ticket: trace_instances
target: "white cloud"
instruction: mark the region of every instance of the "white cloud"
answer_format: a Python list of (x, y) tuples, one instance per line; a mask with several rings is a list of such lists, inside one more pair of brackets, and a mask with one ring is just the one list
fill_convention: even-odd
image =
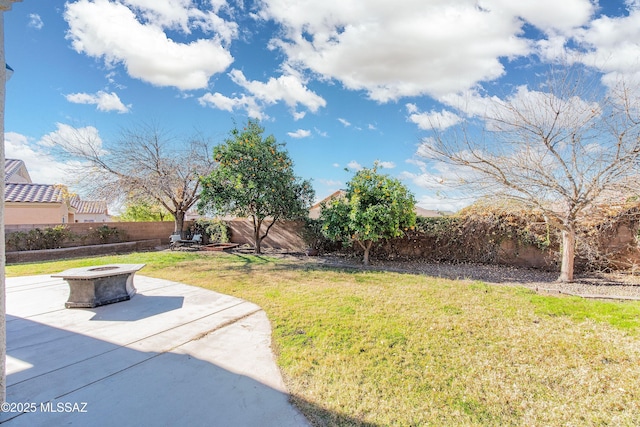
[(35, 29), (39, 30), (43, 28), (44, 24), (39, 14), (29, 14), (29, 21), (28, 26)]
[(408, 159), (405, 161), (407, 164), (411, 164), (420, 167), (418, 168), (422, 168), (426, 167), (426, 163), (423, 161), (415, 159)]
[[(100, 0), (80, 0), (67, 4), (64, 16), (69, 25), (67, 36), (76, 51), (97, 58), (102, 58), (109, 67), (122, 63), (126, 68), (129, 75), (158, 86), (173, 86), (183, 90), (206, 88), (210, 77), (227, 69), (234, 59), (225, 46), (237, 35), (237, 25), (223, 21), (211, 11), (204, 12), (192, 6), (191, 1), (177, 0), (160, 2), (149, 0), (118, 0), (114, 1)], [(191, 25), (216, 33), (210, 39), (200, 39), (187, 43), (180, 43), (170, 39), (165, 30), (181, 31), (188, 34)]]
[(333, 163), (332, 166), (336, 168), (339, 168), (340, 166), (340, 164), (338, 163)]
[(326, 101), (321, 97), (308, 89), (298, 76), (292, 75), (283, 75), (277, 78), (270, 78), (266, 83), (247, 80), (242, 71), (233, 69), (229, 74), (231, 80), (249, 93), (237, 97), (231, 98), (219, 93), (213, 94), (209, 93), (199, 98), (200, 104), (209, 106), (231, 112), (236, 109), (245, 109), (250, 117), (261, 119), (267, 117), (263, 112), (265, 106), (272, 105), (282, 101), (291, 108), (291, 112), (295, 121), (305, 117), (306, 113), (296, 111), (297, 105), (302, 105), (312, 112), (316, 112), (321, 107), (326, 106)]
[[(502, 103), (496, 103), (486, 112), (486, 125), (489, 130), (497, 127), (507, 130), (510, 128), (509, 124), (513, 124), (514, 128), (520, 121), (517, 112), (526, 112), (528, 120), (533, 123), (545, 124), (547, 129), (554, 129), (555, 133), (562, 129), (573, 129), (580, 123), (587, 125), (593, 114), (601, 110), (596, 102), (590, 103), (576, 96), (566, 99), (557, 98), (553, 93), (547, 93), (529, 89), (525, 86), (519, 86), (505, 101), (511, 106), (501, 109)], [(555, 108), (546, 107), (550, 102)], [(554, 111), (560, 111), (563, 113), (558, 115)]]
[(324, 137), (328, 137), (328, 133), (317, 128), (314, 128), (315, 131), (319, 136)]
[[(501, 103), (502, 101), (497, 97), (488, 97), (480, 93), (476, 89), (465, 91), (459, 93), (446, 95), (440, 98), (439, 101), (448, 106), (469, 116), (484, 116), (491, 107), (496, 103)], [(419, 111), (416, 107), (415, 114)]]
[(442, 189), (444, 180), (439, 175), (427, 173), (423, 173), (417, 174), (410, 172), (405, 171), (400, 173), (399, 177), (404, 180), (410, 180), (414, 184), (419, 187), (427, 189)]
[(570, 34), (574, 30), (588, 23), (590, 19), (596, 11), (596, 2), (589, 0), (523, 0), (519, 1), (505, 0), (488, 0), (481, 2), (483, 7), (498, 11), (506, 16), (514, 16), (519, 17), (541, 30), (547, 33), (555, 33)]
[(383, 169), (394, 169), (396, 166), (397, 165), (393, 162), (387, 161), (376, 161), (375, 164), (379, 167)]
[(351, 125), (351, 123), (347, 121), (348, 120), (342, 118), (338, 118), (338, 121), (344, 125), (346, 127), (350, 127)]
[(417, 198), (417, 205), (425, 209), (448, 212), (456, 212), (463, 208), (472, 204), (476, 200), (468, 197), (458, 197), (441, 194), (441, 195), (435, 194), (437, 195), (423, 195)]
[(359, 171), (363, 169), (363, 166), (356, 161), (355, 160), (350, 162), (347, 165), (348, 168), (357, 171)]
[(582, 47), (588, 50), (587, 54), (582, 57), (582, 61), (588, 65), (593, 65), (605, 73), (604, 81), (613, 86), (621, 77), (634, 83), (640, 83), (640, 46), (637, 42), (640, 38), (640, 8), (635, 3), (629, 3), (629, 12), (628, 16), (614, 17), (603, 16), (591, 22), (590, 26), (578, 32), (575, 39)]
[(250, 118), (260, 119), (261, 121), (269, 117), (262, 112), (262, 108), (258, 105), (253, 97), (248, 97), (243, 94), (242, 96), (233, 98), (217, 93), (208, 93), (198, 98), (200, 105), (204, 106), (208, 106), (222, 110), (232, 112), (237, 109), (244, 109)]
[(120, 0), (120, 1), (139, 13), (143, 20), (168, 29), (179, 30), (186, 34), (190, 34), (192, 29), (195, 28), (208, 32), (216, 32), (226, 43), (230, 43), (237, 33), (237, 24), (223, 21), (217, 14), (220, 9), (227, 3), (210, 1), (211, 6), (211, 10), (200, 10), (189, 0)]
[(268, 105), (274, 104), (280, 101), (284, 101), (289, 107), (294, 108), (300, 103), (310, 111), (315, 113), (321, 107), (326, 107), (326, 101), (321, 97), (308, 89), (298, 76), (292, 75), (283, 75), (277, 78), (271, 78), (265, 83), (257, 81), (251, 81), (247, 80), (242, 71), (234, 69), (229, 74), (232, 80), (237, 84), (249, 92), (252, 96)]
[(312, 133), (308, 130), (298, 129), (297, 131), (293, 132), (289, 132), (287, 133), (290, 137), (298, 139), (302, 138), (306, 138), (310, 136), (311, 134)]
[(63, 149), (67, 147), (76, 149), (86, 150), (90, 150), (98, 153), (105, 154), (106, 152), (103, 147), (102, 139), (99, 135), (99, 130), (92, 126), (77, 128), (61, 123), (56, 123), (57, 130), (45, 135), (39, 140), (37, 144), (42, 147), (48, 148), (59, 147)]
[(501, 61), (531, 54), (535, 47), (535, 40), (527, 39), (524, 30), (525, 23), (531, 24), (548, 35), (567, 34), (586, 23), (596, 10), (591, 0), (569, 0), (561, 2), (554, 0), (527, 1), (497, 0), (459, 0), (455, 2), (444, 0), (405, 0), (390, 2), (386, 0), (328, 0), (321, 2), (314, 0), (270, 0), (264, 2), (260, 15), (264, 19), (271, 19), (281, 24), (285, 31), (283, 36), (272, 40), (272, 46), (282, 50), (287, 57), (287, 64), (300, 70), (310, 70), (328, 79), (336, 79), (350, 90), (365, 90), (372, 99), (382, 102), (396, 100), (404, 96), (429, 95), (435, 97), (470, 89), (480, 82), (492, 81), (502, 76), (505, 71)]
[(462, 118), (456, 114), (446, 110), (439, 112), (433, 110), (429, 112), (420, 112), (414, 104), (406, 104), (407, 111), (410, 113), (409, 117), (409, 121), (418, 125), (420, 129), (425, 130), (438, 129), (443, 130), (456, 125), (462, 121)]
[(536, 43), (538, 54), (543, 60), (552, 63), (560, 59), (567, 58), (568, 54), (567, 45), (568, 40), (567, 37), (559, 35), (553, 35), (555, 36), (550, 36), (546, 39), (540, 40)]
[(116, 111), (119, 113), (126, 113), (130, 111), (131, 105), (124, 105), (117, 94), (113, 92), (109, 93), (102, 91), (100, 91), (94, 94), (78, 93), (66, 95), (66, 98), (69, 102), (83, 104), (89, 104), (96, 105), (98, 110), (107, 112), (110, 111)]
[(419, 111), (418, 106), (412, 103), (408, 103), (404, 105), (406, 109), (409, 114), (418, 113)]
[(407, 171), (402, 172), (400, 175), (402, 179), (406, 179), (411, 181), (416, 185), (422, 188), (441, 191), (448, 189), (456, 189), (468, 182), (473, 182), (475, 176), (473, 171), (466, 167), (453, 165), (440, 161), (435, 161), (429, 158), (430, 154), (428, 147), (434, 141), (430, 138), (424, 138), (422, 142), (418, 145), (414, 158), (406, 160), (407, 163), (417, 167), (419, 171), (418, 173)]
[(26, 136), (13, 132), (6, 132), (4, 137), (6, 158), (11, 159), (18, 159), (24, 161), (33, 182), (41, 184), (61, 184), (72, 185), (70, 169), (72, 165), (60, 161), (54, 158), (45, 147), (37, 144), (31, 139)]

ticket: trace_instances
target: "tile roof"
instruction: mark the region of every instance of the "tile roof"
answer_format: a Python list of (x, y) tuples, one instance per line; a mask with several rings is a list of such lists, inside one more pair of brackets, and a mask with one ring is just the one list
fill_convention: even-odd
[(5, 182), (12, 182), (12, 177), (16, 174), (24, 167), (26, 171), (26, 166), (22, 160), (10, 159), (5, 159)]
[(5, 183), (5, 202), (28, 202), (51, 203), (61, 203), (63, 199), (60, 188), (53, 185), (43, 184), (19, 183)]
[(327, 203), (332, 200), (342, 197), (346, 195), (346, 191), (341, 189), (336, 191), (319, 202), (313, 205), (310, 209), (319, 209), (322, 204), (323, 203)]
[(70, 203), (76, 210), (76, 214), (107, 214), (107, 204), (105, 200), (99, 201), (81, 201), (78, 197), (74, 197)]
[[(14, 179), (22, 177), (19, 172), (24, 171), (29, 175), (23, 160), (5, 159), (5, 202), (63, 203), (66, 191), (66, 187), (58, 185), (25, 183), (23, 182), (14, 182)], [(107, 205), (106, 201), (83, 201), (77, 196), (73, 196), (70, 201), (70, 206), (76, 209), (76, 213), (85, 214), (107, 214)]]
[(427, 209), (417, 206), (416, 205), (415, 210), (417, 216), (428, 217), (441, 217), (447, 215), (447, 213), (442, 211), (433, 210)]

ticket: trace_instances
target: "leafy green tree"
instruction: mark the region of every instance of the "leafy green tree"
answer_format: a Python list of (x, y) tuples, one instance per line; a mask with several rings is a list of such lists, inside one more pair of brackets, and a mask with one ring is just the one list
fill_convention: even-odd
[(251, 218), (253, 222), (255, 253), (261, 253), (261, 242), (268, 234), (272, 226), (279, 220), (290, 220), (305, 217), (314, 197), (314, 191), (309, 181), (303, 180), (293, 174), (293, 164), (283, 144), (279, 144), (272, 135), (263, 138), (264, 130), (257, 121), (249, 120), (242, 130), (235, 128), (231, 131), (230, 136), (224, 143), (214, 148), (214, 159), (218, 166), (207, 176), (201, 179), (202, 187), (198, 208), (201, 212), (205, 211)]
[(118, 217), (122, 221), (140, 222), (151, 221), (164, 221), (170, 217), (171, 213), (162, 206), (158, 204), (143, 201), (141, 202), (129, 202), (125, 207), (125, 211)]
[(402, 236), (405, 230), (415, 226), (415, 198), (405, 186), (397, 179), (378, 173), (375, 165), (373, 169), (364, 169), (356, 173), (348, 184), (345, 197), (333, 199), (328, 205), (323, 206), (320, 218), (323, 224), (322, 229), (325, 236), (332, 240), (347, 243), (355, 242), (364, 250), (363, 263), (368, 266), (370, 250), (374, 243), (380, 240)]

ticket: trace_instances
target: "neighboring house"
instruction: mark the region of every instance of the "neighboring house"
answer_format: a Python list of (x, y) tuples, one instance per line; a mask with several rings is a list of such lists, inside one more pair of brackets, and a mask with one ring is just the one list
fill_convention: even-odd
[[(310, 208), (309, 213), (309, 217), (312, 219), (319, 219), (321, 211), (321, 207), (323, 204), (327, 204), (332, 200), (338, 198), (344, 197), (346, 195), (346, 191), (342, 190), (338, 190), (319, 202), (315, 204)], [(415, 208), (416, 215), (422, 217), (439, 217), (444, 216), (451, 213), (445, 212), (425, 209), (417, 206)]]
[(83, 201), (78, 197), (76, 196), (71, 199), (70, 204), (72, 207), (76, 209), (75, 216), (75, 222), (106, 222), (110, 220), (110, 218), (106, 201)]
[(106, 202), (102, 201), (83, 201), (75, 195), (69, 200), (67, 188), (61, 185), (39, 184), (33, 184), (23, 160), (5, 159), (5, 208), (4, 217), (6, 225), (31, 224), (61, 224), (79, 222), (104, 222), (109, 220)]
[(27, 169), (23, 161), (22, 160), (6, 159), (5, 162), (5, 183), (33, 183)]
[(309, 218), (314, 219), (318, 219), (320, 216), (322, 204), (328, 204), (332, 200), (343, 197), (347, 194), (345, 190), (338, 190), (333, 193), (319, 202), (315, 204), (310, 208), (309, 213)]
[(22, 183), (5, 183), (5, 208), (4, 217), (6, 225), (23, 224), (62, 224), (75, 222), (75, 208), (68, 206), (64, 199), (62, 189), (58, 186), (44, 184)]
[(449, 215), (453, 214), (452, 212), (431, 210), (422, 208), (423, 207), (416, 206), (415, 209), (416, 215), (420, 217), (440, 217)]

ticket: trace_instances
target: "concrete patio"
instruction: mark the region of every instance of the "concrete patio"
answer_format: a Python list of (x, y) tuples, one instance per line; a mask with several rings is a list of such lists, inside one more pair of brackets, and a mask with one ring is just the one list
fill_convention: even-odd
[(131, 300), (89, 309), (64, 309), (69, 292), (67, 282), (47, 276), (35, 276), (7, 279), (7, 401), (0, 416), (0, 424), (11, 426), (89, 425), (94, 426), (307, 426), (307, 421), (289, 402), (287, 393), (270, 347), (270, 324), (260, 307), (243, 300), (179, 283), (136, 275), (135, 283), (138, 293)]

